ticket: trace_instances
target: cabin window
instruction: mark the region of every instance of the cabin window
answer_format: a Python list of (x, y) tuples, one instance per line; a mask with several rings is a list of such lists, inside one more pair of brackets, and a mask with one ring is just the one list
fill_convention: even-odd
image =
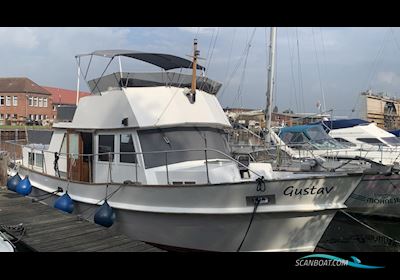
[(346, 145), (347, 146), (354, 147), (357, 145), (349, 141), (342, 138), (336, 137), (338, 138), (334, 138), (335, 140), (342, 144)]
[(61, 147), (60, 152), (62, 154), (66, 154), (67, 152), (67, 145), (66, 134), (64, 134)]
[(395, 146), (399, 146), (400, 144), (400, 140), (396, 137), (383, 137), (382, 139), (391, 145)]
[[(99, 135), (98, 138), (98, 154), (99, 152), (98, 160), (101, 161), (113, 161), (114, 159), (114, 135)], [(110, 159), (108, 153), (112, 153)]]
[(309, 139), (304, 136), (302, 132), (288, 132), (281, 136), (281, 139), (287, 144), (301, 144), (308, 143), (309, 141)]
[(128, 153), (133, 153), (135, 152), (133, 140), (131, 134), (121, 134), (120, 137), (120, 162), (127, 163), (136, 163), (136, 155), (134, 154), (130, 154)]
[(38, 167), (43, 167), (43, 154), (36, 153), (35, 158), (35, 165)]
[(378, 139), (376, 138), (357, 138), (357, 140), (371, 145), (380, 146), (386, 146), (385, 144)]
[(28, 155), (28, 164), (33, 166), (34, 164), (35, 154), (31, 152), (29, 152)]
[[(166, 161), (169, 164), (177, 163), (186, 161), (203, 160), (205, 159), (205, 146), (209, 149), (214, 149), (223, 153), (208, 150), (207, 155), (208, 159), (225, 159), (226, 157), (221, 153), (229, 155), (230, 151), (227, 139), (227, 135), (223, 130), (214, 128), (202, 127), (195, 128), (193, 127), (181, 127), (179, 128), (170, 128), (160, 129), (142, 130), (138, 131), (140, 141), (144, 157), (146, 168), (151, 168), (166, 165)], [(174, 152), (170, 152), (166, 155), (166, 151), (174, 151), (176, 150), (184, 150), (186, 151)], [(148, 152), (153, 152), (155, 151), (161, 151), (158, 153), (145, 153)]]

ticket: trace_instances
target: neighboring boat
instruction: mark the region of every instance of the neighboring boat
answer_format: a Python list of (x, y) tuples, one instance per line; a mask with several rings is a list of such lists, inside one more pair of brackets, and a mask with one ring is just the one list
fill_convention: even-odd
[[(340, 142), (328, 135), (320, 124), (316, 124), (281, 128), (279, 135), (283, 141), (289, 148), (293, 149), (293, 154), (299, 159), (321, 157), (325, 159), (323, 162), (319, 160), (311, 161), (315, 164), (306, 166), (315, 172), (315, 170), (364, 170), (371, 174), (365, 176), (346, 202), (349, 211), (362, 214), (375, 215), (385, 217), (400, 218), (400, 176), (397, 169), (395, 169), (391, 166), (385, 166), (380, 163), (381, 159), (395, 158), (389, 151), (363, 150), (357, 147), (351, 147)], [(296, 161), (291, 161), (292, 166), (296, 164)], [(297, 161), (297, 167), (303, 162)], [(301, 165), (304, 169), (305, 164)], [(282, 145), (282, 141), (278, 144)]]
[[(27, 145), (23, 147), (23, 161), (17, 170), (22, 177), (28, 177), (33, 187), (31, 196), (53, 194), (46, 202), (52, 203), (59, 197), (67, 193), (73, 201), (73, 213), (91, 217), (106, 200), (115, 214), (114, 227), (135, 239), (165, 246), (197, 250), (224, 251), (313, 251), (322, 235), (337, 211), (346, 207), (344, 203), (361, 180), (362, 173), (300, 173), (273, 171), (270, 163), (256, 163), (242, 164), (231, 157), (224, 129), (231, 127), (216, 97), (221, 84), (204, 77), (196, 77), (196, 70), (205, 70), (197, 62), (198, 50), (195, 41), (193, 61), (167, 54), (147, 53), (132, 51), (97, 51), (87, 55), (105, 57), (111, 60), (119, 56), (130, 57), (161, 67), (164, 71), (160, 73), (129, 73), (120, 71), (88, 82), (93, 95), (81, 99), (71, 122), (60, 122), (53, 124), (54, 131), (49, 145)], [(177, 68), (192, 68), (192, 75), (166, 71)], [(85, 56), (80, 54), (78, 61)]]
[(394, 135), (378, 127), (375, 123), (371, 123), (357, 119), (352, 119), (346, 120), (336, 120), (323, 122), (324, 127), (333, 138), (349, 147), (353, 147), (359, 150), (368, 151), (370, 155), (366, 155), (372, 160), (377, 161), (385, 165), (399, 165), (400, 161), (400, 140)]

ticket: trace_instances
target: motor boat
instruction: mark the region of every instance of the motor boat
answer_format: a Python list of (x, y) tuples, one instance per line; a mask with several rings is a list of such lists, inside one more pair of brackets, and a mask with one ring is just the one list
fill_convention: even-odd
[[(277, 144), (284, 148), (286, 144), (287, 153), (297, 160), (291, 160), (289, 165), (297, 165), (303, 171), (308, 168), (310, 170), (329, 170), (336, 171), (341, 169), (349, 170), (362, 170), (368, 173), (361, 181), (354, 192), (350, 196), (346, 203), (348, 207), (347, 211), (362, 214), (374, 215), (382, 217), (400, 218), (400, 209), (399, 205), (400, 201), (400, 175), (396, 166), (382, 164), (382, 162), (387, 163), (394, 163), (397, 156), (393, 150), (377, 149), (370, 147), (372, 149), (355, 145), (349, 145), (343, 141), (339, 141), (326, 132), (321, 124), (312, 124), (280, 128), (279, 134), (280, 140), (276, 140)], [(350, 136), (346, 138), (343, 133), (334, 135), (340, 135), (343, 140), (350, 141)], [(370, 129), (368, 124), (362, 128)], [(304, 159), (311, 159), (311, 161), (304, 161)], [(382, 138), (387, 140), (390, 136)], [(397, 147), (387, 147), (395, 149)]]
[[(30, 143), (22, 147), (23, 161), (15, 169), (22, 178), (29, 178), (32, 188), (31, 197), (38, 197), (48, 194), (47, 203), (52, 204), (67, 193), (73, 201), (73, 213), (92, 219), (99, 208), (107, 202), (115, 214), (112, 227), (135, 239), (158, 245), (193, 250), (220, 251), (313, 251), (322, 235), (337, 211), (346, 208), (344, 203), (355, 189), (363, 176), (362, 172), (305, 172), (274, 171), (270, 163), (250, 162), (246, 164), (236, 160), (231, 156), (225, 129), (232, 127), (216, 97), (221, 84), (204, 76), (205, 68), (197, 63), (197, 42), (194, 42), (193, 60), (188, 60), (174, 55), (123, 50), (98, 51), (76, 56), (78, 63), (78, 73), (83, 73), (92, 94), (77, 100), (77, 107), (70, 121), (54, 122), (50, 144)], [(119, 72), (113, 73), (89, 80), (81, 69), (81, 59), (90, 59), (89, 66), (93, 57), (101, 57), (109, 60), (108, 65), (120, 57), (135, 59), (160, 67), (162, 72), (147, 73)], [(192, 70), (192, 74), (182, 74), (182, 70)], [(196, 75), (196, 71), (202, 71), (203, 75)]]

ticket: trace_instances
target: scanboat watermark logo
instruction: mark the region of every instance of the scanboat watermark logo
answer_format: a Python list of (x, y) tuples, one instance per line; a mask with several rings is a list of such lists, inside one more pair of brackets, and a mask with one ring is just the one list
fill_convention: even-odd
[(361, 261), (357, 258), (351, 255), (351, 260), (346, 260), (342, 258), (326, 254), (313, 254), (301, 258), (296, 260), (295, 266), (308, 267), (319, 267), (326, 266), (335, 267), (339, 266), (340, 267), (347, 266), (364, 269), (375, 269), (384, 268), (384, 266), (376, 266), (361, 264)]

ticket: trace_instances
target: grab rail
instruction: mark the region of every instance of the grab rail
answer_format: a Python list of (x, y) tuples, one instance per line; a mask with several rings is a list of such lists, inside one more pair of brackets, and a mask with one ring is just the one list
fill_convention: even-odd
[[(208, 152), (214, 152), (221, 156), (223, 160), (224, 159), (228, 160), (237, 164), (247, 169), (258, 177), (262, 177), (262, 175), (257, 172), (249, 167), (245, 165), (229, 155), (219, 150), (211, 148), (206, 148), (202, 149), (189, 149), (167, 150), (156, 151), (138, 152), (113, 152), (93, 153), (89, 154), (81, 153), (56, 153), (61, 157), (71, 157), (75, 158), (84, 157), (94, 158), (95, 156), (108, 155), (110, 159), (111, 156), (120, 155), (135, 155), (135, 162), (133, 163), (135, 167), (135, 178), (138, 183), (138, 155), (155, 154), (164, 154), (165, 162), (167, 184), (171, 184), (170, 180), (169, 167), (171, 164), (169, 159), (168, 154), (174, 153), (193, 152), (204, 152), (205, 165), (206, 169), (207, 182), (210, 183), (209, 172), (209, 163)], [(55, 154), (56, 152), (40, 149), (34, 147), (30, 147), (25, 145), (20, 145), (21, 147), (25, 147), (29, 148), (32, 153), (37, 151), (44, 155), (45, 154)], [(28, 168), (34, 170), (35, 163), (33, 161), (32, 166), (28, 165)], [(91, 164), (89, 164), (89, 177), (92, 173)], [(42, 163), (45, 163), (44, 159)]]

